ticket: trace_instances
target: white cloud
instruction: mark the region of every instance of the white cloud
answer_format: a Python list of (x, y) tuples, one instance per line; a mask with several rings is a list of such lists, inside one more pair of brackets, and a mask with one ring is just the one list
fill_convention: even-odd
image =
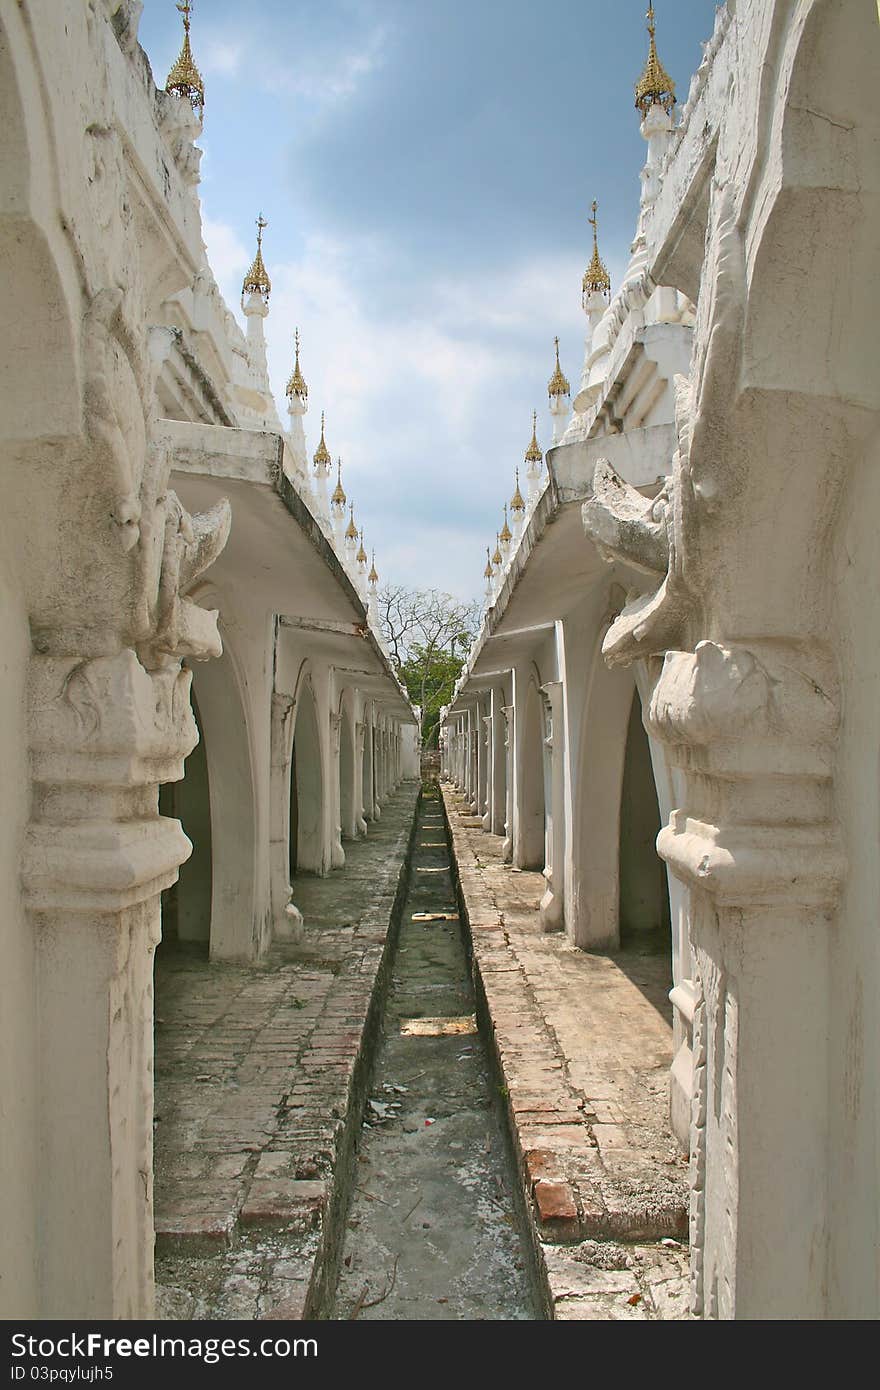
[[(343, 455), (343, 479), (383, 578), (448, 587), (467, 597), (481, 592), (485, 545), (501, 522), (501, 505), (513, 488), (513, 471), (529, 439), (531, 406), (546, 407), (546, 381), (553, 367), (553, 333), (565, 334), (579, 355), (584, 323), (577, 296), (582, 268), (570, 258), (497, 267), (490, 277), (467, 271), (420, 284), (410, 317), (370, 318), (356, 287), (363, 279), (363, 259), (376, 251), (313, 236), (297, 261), (271, 267), (273, 294), (266, 329), (270, 373), (284, 420), (283, 388), (292, 366), (294, 327), (301, 328), (301, 362), (310, 390), (307, 432), (311, 451), (316, 446), (322, 408), (327, 414), (327, 443), (334, 457)], [(250, 259), (226, 227), (212, 232), (228, 276)], [(563, 362), (576, 382), (582, 363)], [(546, 416), (538, 433), (550, 437)]]
[(245, 53), (245, 43), (240, 39), (208, 34), (200, 45), (199, 62), (205, 76), (237, 76)]
[(322, 47), (298, 49), (295, 63), (270, 57), (262, 66), (258, 75), (259, 83), (271, 92), (288, 92), (302, 99), (308, 106), (312, 115), (330, 106), (335, 106), (351, 98), (365, 80), (383, 65), (389, 30), (386, 25), (377, 25), (361, 39), (358, 46), (347, 51), (334, 48), (331, 52)]
[[(346, 101), (383, 65), (390, 31), (387, 25), (375, 25), (350, 48), (303, 43), (294, 54), (273, 47), (272, 33), (266, 21), (256, 16), (248, 31), (241, 27), (201, 28), (198, 36), (197, 61), (206, 80), (216, 76), (230, 78), (246, 77), (256, 87), (274, 94), (288, 94), (302, 100), (310, 119)], [(255, 53), (259, 55), (257, 60), (247, 58)]]

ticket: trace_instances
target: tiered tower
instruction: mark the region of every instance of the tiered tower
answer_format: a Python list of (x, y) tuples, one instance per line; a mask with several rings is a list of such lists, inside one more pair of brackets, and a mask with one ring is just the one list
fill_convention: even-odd
[(536, 436), (537, 411), (533, 415), (533, 430), (531, 439), (524, 454), (524, 458), (528, 491), (528, 501), (529, 511), (533, 509), (541, 490), (543, 454)]
[(552, 444), (557, 445), (561, 441), (571, 409), (570, 392), (570, 384), (561, 369), (559, 355), (559, 336), (554, 338), (556, 358), (555, 368), (548, 384), (549, 409), (553, 420)]
[(316, 483), (316, 501), (318, 518), (326, 530), (330, 530), (331, 524), (328, 495), (328, 481), (332, 467), (332, 460), (325, 439), (325, 415), (322, 411), (320, 440), (313, 458), (315, 479)]
[(268, 225), (261, 212), (256, 222), (257, 230), (257, 247), (254, 259), (242, 285), (241, 308), (247, 320), (247, 335), (248, 357), (256, 389), (268, 398), (271, 394), (268, 375), (264, 329), (264, 321), (268, 315), (271, 290), (271, 282), (263, 260), (262, 247), (263, 232)]
[(330, 506), (334, 540), (335, 547), (340, 558), (344, 558), (344, 531), (346, 500), (346, 495), (342, 485), (341, 475), (342, 460), (340, 456), (337, 461), (337, 481), (330, 500)]
[(298, 481), (303, 488), (309, 489), (307, 452), (304, 428), (304, 417), (308, 409), (308, 387), (301, 370), (300, 361), (300, 337), (298, 327), (295, 332), (295, 363), (286, 387), (286, 392), (290, 422), (289, 433), (290, 445), (295, 464)]

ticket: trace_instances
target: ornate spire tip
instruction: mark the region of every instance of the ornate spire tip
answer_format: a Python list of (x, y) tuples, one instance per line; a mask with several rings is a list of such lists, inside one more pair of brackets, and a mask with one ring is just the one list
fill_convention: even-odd
[(582, 288), (584, 305), (585, 310), (591, 295), (597, 292), (606, 296), (610, 295), (611, 282), (607, 269), (600, 257), (598, 248), (597, 213), (598, 204), (594, 198), (591, 205), (592, 215), (587, 219), (593, 230), (593, 254), (583, 278)]
[(244, 280), (242, 288), (242, 295), (260, 294), (268, 301), (271, 290), (271, 282), (262, 257), (262, 234), (268, 223), (260, 213), (256, 222), (257, 228), (257, 251), (251, 266)]
[(548, 395), (551, 401), (570, 395), (570, 384), (561, 369), (559, 355), (559, 339), (557, 335), (554, 340), (556, 357), (555, 369), (548, 383)]
[(200, 117), (204, 106), (204, 85), (203, 80), (193, 58), (190, 45), (190, 15), (192, 8), (190, 0), (183, 0), (175, 6), (183, 17), (184, 37), (181, 50), (167, 77), (165, 89), (167, 93), (187, 98)]
[(660, 105), (670, 116), (676, 101), (674, 84), (658, 58), (655, 42), (655, 20), (653, 4), (649, 3), (646, 18), (649, 41), (649, 54), (641, 76), (635, 87), (635, 105), (645, 117), (652, 106)]
[(289, 398), (295, 395), (304, 403), (308, 400), (308, 388), (300, 368), (299, 354), (300, 346), (300, 337), (298, 327), (295, 331), (295, 362), (293, 370), (287, 384), (286, 393)]

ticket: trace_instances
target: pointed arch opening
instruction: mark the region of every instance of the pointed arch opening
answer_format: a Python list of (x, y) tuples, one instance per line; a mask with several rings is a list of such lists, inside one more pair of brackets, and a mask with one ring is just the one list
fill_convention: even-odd
[(618, 870), (619, 874), (618, 915), (620, 947), (672, 955), (671, 918), (666, 866), (656, 852), (656, 839), (661, 826), (660, 808), (656, 789), (649, 740), (643, 723), (640, 693), (636, 689), (632, 697), (627, 728), (620, 802)]
[(310, 681), (304, 679), (298, 695), (290, 774), (290, 793), (289, 848), (291, 879), (301, 872), (320, 874), (325, 872), (324, 846), (323, 842), (324, 794), (321, 753), (316, 701)]
[(207, 752), (198, 701), (193, 690), (191, 699), (193, 713), (199, 733), (199, 742), (186, 760), (184, 780), (162, 786), (159, 793), (159, 813), (179, 820), (193, 847), (191, 857), (180, 866), (178, 880), (162, 897), (162, 946), (203, 946), (206, 954), (210, 940), (213, 892), (212, 887), (213, 872), (210, 794)]
[(210, 956), (219, 959), (248, 960), (257, 957), (264, 946), (263, 923), (257, 921), (256, 904), (257, 816), (248, 708), (230, 634), (223, 629), (223, 655), (217, 659), (195, 665), (193, 672), (193, 704), (198, 707), (206, 766), (210, 817), (211, 873)]
[(356, 838), (354, 780), (355, 780), (354, 735), (353, 723), (347, 702), (344, 698), (340, 706), (339, 791), (340, 825), (343, 839), (350, 840)]
[(363, 742), (362, 761), (362, 798), (365, 821), (371, 821), (374, 815), (373, 758), (373, 732), (371, 722), (365, 710), (364, 718), (365, 722)]
[(518, 863), (519, 868), (543, 870), (545, 863), (545, 794), (544, 719), (542, 698), (534, 679), (529, 679), (527, 689), (523, 725), (521, 761), (522, 789)]

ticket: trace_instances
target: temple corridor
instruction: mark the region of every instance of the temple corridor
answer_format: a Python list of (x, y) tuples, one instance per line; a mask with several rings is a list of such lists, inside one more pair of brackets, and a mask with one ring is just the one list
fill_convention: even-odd
[(499, 1086), (475, 1019), (475, 998), (459, 920), (444, 820), (435, 785), (429, 785), (420, 802), (409, 881), (383, 1027), (361, 1138), (335, 1308), (337, 1318), (402, 1319), (528, 1319), (542, 1316), (525, 1229), (527, 1225), (499, 1105)]

